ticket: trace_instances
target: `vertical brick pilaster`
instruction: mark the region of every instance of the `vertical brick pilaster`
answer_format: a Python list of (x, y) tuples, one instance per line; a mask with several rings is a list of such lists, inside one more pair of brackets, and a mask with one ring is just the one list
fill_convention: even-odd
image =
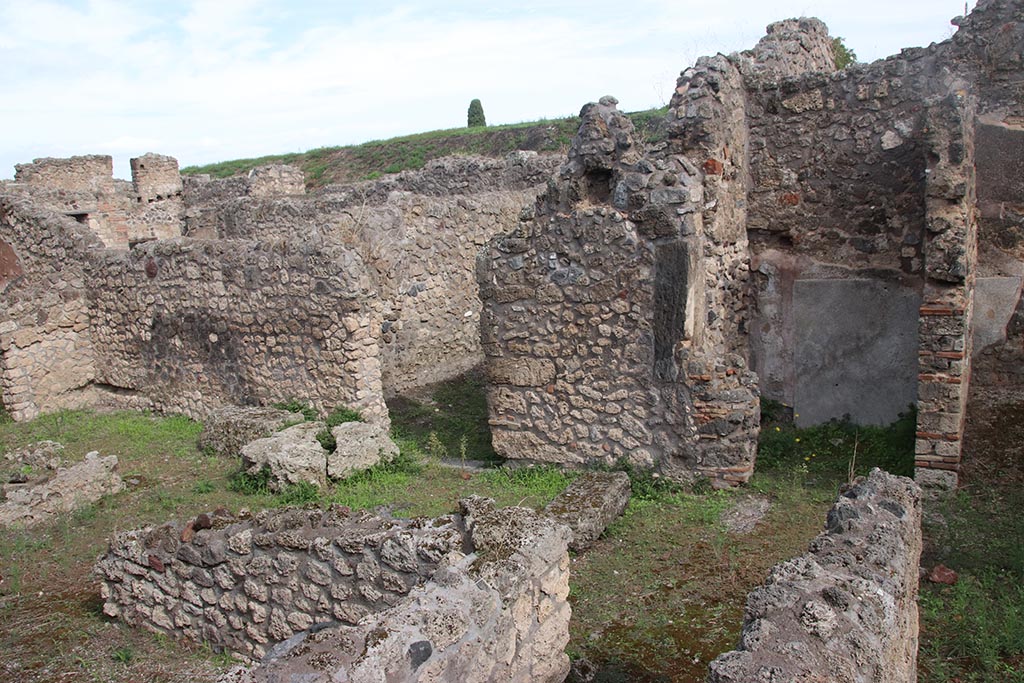
[(977, 255), (976, 180), (974, 170), (974, 102), (951, 86), (953, 94), (933, 106), (928, 114), (929, 158), (925, 184), (925, 286), (919, 314), (919, 340), (918, 411), (915, 453), (915, 465), (920, 480), (923, 472), (948, 471), (947, 483), (956, 485), (960, 466), (971, 362), (971, 327)]

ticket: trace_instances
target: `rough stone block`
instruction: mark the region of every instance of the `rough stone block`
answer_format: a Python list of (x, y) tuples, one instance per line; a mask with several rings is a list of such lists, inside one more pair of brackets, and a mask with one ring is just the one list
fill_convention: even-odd
[(265, 467), (270, 469), (270, 489), (279, 491), (291, 485), (307, 482), (319, 487), (326, 484), (327, 452), (317, 439), (317, 434), (326, 427), (323, 422), (305, 422), (275, 433), (268, 437), (251, 442), (242, 448), (242, 467), (248, 474), (256, 475)]
[(543, 386), (552, 382), (555, 377), (555, 365), (552, 360), (535, 358), (492, 358), (489, 362), (487, 368), (488, 379), (493, 383), (527, 387)]
[(629, 476), (623, 472), (587, 472), (577, 478), (545, 508), (545, 513), (554, 520), (569, 526), (574, 535), (569, 547), (575, 550), (582, 550), (590, 546), (604, 531), (609, 525), (623, 513), (630, 497), (631, 490)]
[(383, 460), (390, 460), (398, 455), (399, 449), (381, 425), (354, 421), (340, 424), (331, 430), (337, 444), (336, 451), (327, 455), (327, 476), (332, 479), (344, 479), (359, 471), (369, 468)]
[(199, 449), (219, 456), (232, 458), (240, 455), (243, 446), (255, 440), (269, 436), (286, 426), (302, 421), (303, 417), (299, 414), (271, 407), (258, 407), (224, 406), (210, 414), (204, 422), (204, 428), (199, 438)]

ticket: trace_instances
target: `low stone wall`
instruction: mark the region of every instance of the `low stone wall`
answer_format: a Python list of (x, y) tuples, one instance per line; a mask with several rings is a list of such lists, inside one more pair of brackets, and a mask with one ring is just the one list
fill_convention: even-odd
[(918, 640), (918, 567), (922, 544), (920, 490), (913, 481), (876, 470), (840, 496), (828, 514), (825, 531), (812, 542), (807, 554), (775, 566), (766, 583), (748, 596), (739, 648), (716, 658), (710, 666), (709, 683), (748, 683), (752, 681), (828, 681), (832, 683), (910, 683), (915, 681)]
[(370, 616), (355, 626), (339, 626), (302, 634), (272, 651), (264, 664), (251, 671), (236, 671), (224, 677), (221, 683), (265, 683), (300, 680), (306, 683), (327, 683), (331, 681), (500, 681), (514, 683), (561, 683), (569, 671), (569, 660), (563, 650), (568, 641), (568, 529), (523, 508), (494, 509), (492, 502), (473, 497), (462, 502), (462, 515), (471, 554), (452, 553), (428, 583), (412, 591), (408, 599), (392, 608)]
[(569, 670), (569, 660), (563, 651), (568, 639), (568, 529), (524, 508), (496, 509), (492, 501), (473, 497), (462, 502), (460, 514), (431, 520), (394, 520), (334, 507), (328, 510), (286, 509), (242, 520), (223, 512), (200, 516), (183, 526), (173, 524), (118, 534), (95, 570), (103, 579), (104, 612), (151, 631), (207, 641), (264, 662), (251, 670), (236, 670), (223, 679), (233, 682), (367, 680), (484, 680), (561, 682)]
[(95, 570), (103, 580), (104, 613), (146, 629), (219, 645), (255, 659), (263, 658), (268, 647), (318, 623), (338, 621), (355, 624), (366, 615), (397, 604), (415, 586), (424, 582), (449, 552), (461, 548), (462, 536), (453, 517), (440, 518), (427, 524), (406, 520), (391, 520), (334, 506), (326, 511), (294, 509), (261, 513), (250, 519), (236, 518), (225, 513), (203, 514), (184, 525), (172, 524), (119, 534)]

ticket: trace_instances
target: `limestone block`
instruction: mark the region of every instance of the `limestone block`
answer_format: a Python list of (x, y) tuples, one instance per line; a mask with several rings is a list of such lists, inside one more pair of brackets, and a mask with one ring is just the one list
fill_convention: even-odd
[(307, 482), (320, 487), (326, 483), (327, 453), (315, 436), (326, 427), (323, 422), (307, 422), (296, 425), (275, 433), (268, 437), (251, 442), (241, 449), (243, 469), (249, 474), (256, 475), (266, 466), (271, 471), (270, 486), (272, 490), (279, 491), (290, 485)]
[(629, 500), (631, 490), (629, 476), (623, 472), (587, 472), (576, 479), (545, 508), (545, 513), (553, 519), (570, 527), (574, 535), (569, 547), (575, 550), (585, 549), (595, 541), (613, 521), (623, 513)]
[(270, 407), (246, 407), (229, 405), (216, 410), (210, 414), (204, 422), (204, 428), (199, 438), (199, 448), (205, 451), (211, 451), (215, 454), (224, 457), (239, 457), (243, 446), (257, 439), (268, 437), (287, 425), (302, 421), (300, 414)]
[(336, 426), (331, 430), (337, 444), (336, 450), (327, 456), (327, 476), (333, 479), (343, 479), (357, 472), (373, 466), (382, 460), (390, 460), (398, 455), (399, 450), (382, 425), (377, 423), (347, 422)]

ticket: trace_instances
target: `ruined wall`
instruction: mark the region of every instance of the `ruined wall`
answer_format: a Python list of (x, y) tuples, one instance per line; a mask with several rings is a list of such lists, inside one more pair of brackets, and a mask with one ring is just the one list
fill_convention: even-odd
[(921, 301), (925, 264), (924, 242), (926, 145), (922, 138), (927, 114), (923, 103), (938, 89), (935, 63), (922, 57), (915, 61), (896, 58), (830, 75), (818, 74), (771, 84), (750, 81), (750, 106), (752, 182), (748, 226), (751, 236), (755, 311), (752, 329), (753, 360), (766, 396), (793, 406), (800, 425), (810, 425), (847, 414), (859, 422), (882, 424), (892, 420), (916, 400), (916, 310)]
[(377, 332), (381, 323), (381, 307), (374, 288), (357, 254), (340, 246), (310, 239), (265, 241), (225, 240), (215, 242), (178, 239), (144, 243), (125, 253), (98, 253), (90, 270), (91, 333), (96, 351), (96, 381), (148, 397), (158, 409), (181, 412), (199, 419), (223, 404), (252, 405), (292, 399), (307, 400), (323, 411), (341, 405), (359, 409), (370, 420), (387, 420), (382, 396)]
[(112, 540), (109, 553), (97, 564), (106, 614), (147, 630), (214, 644), (257, 660), (262, 658), (271, 646), (319, 623), (336, 620), (353, 625), (367, 615), (398, 604), (413, 588), (425, 582), (448, 554), (461, 548), (463, 538), (453, 516), (440, 518), (430, 525), (408, 520), (385, 519), (335, 506), (326, 511), (294, 509), (261, 512), (253, 518), (237, 518), (225, 513), (200, 516), (183, 526), (174, 524), (121, 533)]
[(44, 410), (81, 406), (87, 401), (81, 390), (92, 382), (95, 375), (93, 341), (89, 327), (88, 282), (83, 267), (85, 251), (103, 247), (94, 234), (71, 219), (40, 209), (17, 197), (0, 196), (0, 355), (0, 371), (2, 375), (2, 396), (5, 409), (17, 420), (31, 419)]
[(41, 158), (29, 163), (16, 165), (14, 182), (4, 188), (9, 192), (31, 196), (33, 202), (43, 208), (67, 215), (90, 228), (109, 248), (126, 248), (128, 243), (127, 215), (132, 201), (113, 178), (113, 161), (109, 155), (89, 155), (66, 158)]
[(128, 215), (128, 241), (132, 243), (154, 239), (163, 239), (181, 236), (184, 215), (183, 187), (177, 160), (172, 157), (150, 153), (130, 160), (133, 183), (134, 198), (137, 204)]
[[(487, 360), (492, 433), (496, 450), (508, 458), (593, 465), (624, 461), (686, 480), (702, 474), (720, 482), (744, 481), (752, 471), (757, 420), (754, 378), (743, 370), (742, 341), (719, 331), (736, 322), (733, 313), (741, 308), (730, 298), (743, 288), (730, 286), (735, 274), (714, 241), (705, 236), (707, 222), (716, 227), (711, 213), (705, 221), (703, 175), (685, 157), (651, 155), (634, 139), (632, 123), (616, 110), (614, 97), (583, 107), (581, 126), (559, 177), (515, 231), (493, 241), (477, 266), (483, 308), (482, 337)], [(709, 311), (718, 300), (728, 302), (720, 311)]]
[(976, 11), (960, 22), (961, 28), (952, 40), (958, 49), (960, 68), (974, 75), (975, 87), (980, 93), (975, 131), (978, 206), (979, 256), (975, 301), (972, 385), (982, 391), (1013, 392), (1024, 380), (1024, 339), (1022, 289), (1024, 270), (1024, 142), (1024, 90), (1019, 75), (1024, 66), (1021, 55), (1024, 42), (1024, 8), (1013, 2), (991, 1), (979, 3), (984, 11)]
[(741, 638), (737, 650), (721, 655), (711, 663), (708, 683), (746, 683), (757, 680), (829, 681), (833, 683), (911, 683), (917, 680), (916, 665), (918, 642), (918, 567), (921, 550), (921, 492), (913, 481), (876, 470), (840, 496), (828, 514), (825, 531), (811, 542), (808, 554), (774, 566), (765, 584), (748, 595)]
[(98, 564), (107, 614), (154, 631), (222, 645), (262, 663), (250, 670), (238, 669), (221, 678), (236, 683), (292, 679), (313, 682), (336, 680), (491, 680), (560, 683), (569, 671), (569, 660), (563, 651), (568, 639), (568, 529), (523, 508), (495, 509), (492, 501), (473, 498), (462, 501), (460, 515), (417, 521), (386, 519), (335, 507), (327, 511), (289, 509), (242, 521), (227, 514), (201, 515), (183, 527), (172, 525), (121, 534)]
[(108, 248), (127, 249), (130, 244), (151, 239), (181, 236), (183, 220), (182, 184), (176, 159), (152, 153), (130, 160), (133, 179), (131, 183), (113, 178), (113, 164), (111, 156), (97, 155), (36, 159), (32, 163), (16, 165), (15, 181), (3, 184), (3, 192), (29, 197), (37, 206), (72, 217), (93, 231)]
[(383, 320), (380, 330), (384, 388), (389, 394), (454, 376), (480, 363), (479, 323), (480, 305), (474, 274), (475, 256), (490, 238), (514, 227), (524, 207), (531, 204), (553, 168), (553, 161), (532, 153), (515, 153), (503, 160), (468, 157), (436, 160), (422, 171), (405, 172), (386, 179), (347, 186), (334, 186), (307, 198), (258, 199), (251, 197), (216, 203), (216, 235), (223, 237), (265, 238), (276, 235), (314, 235), (326, 241), (343, 244), (357, 251), (373, 276), (383, 305)]

